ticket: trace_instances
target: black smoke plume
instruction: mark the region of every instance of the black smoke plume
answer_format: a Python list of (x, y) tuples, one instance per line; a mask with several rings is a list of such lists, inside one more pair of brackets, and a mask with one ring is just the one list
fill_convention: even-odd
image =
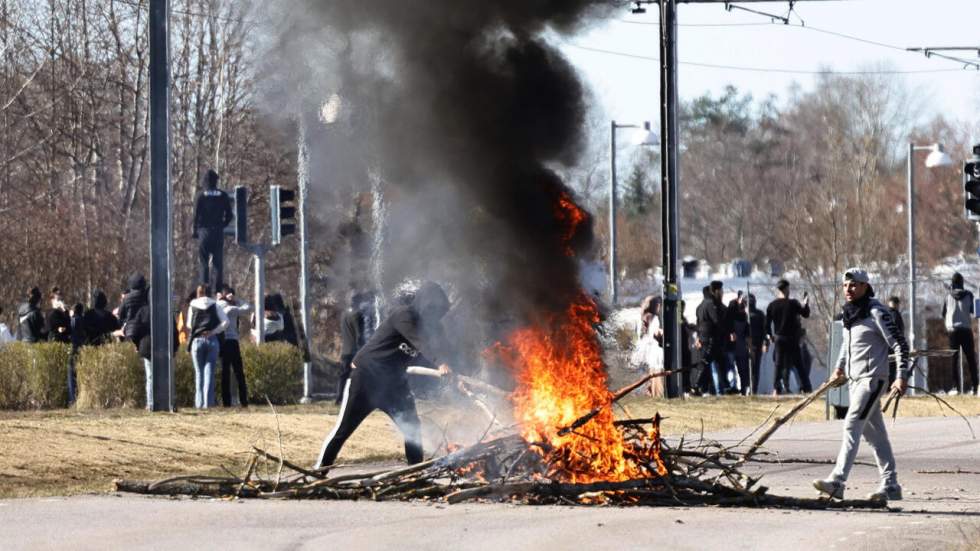
[[(383, 181), (389, 202), (384, 275), (388, 285), (407, 277), (442, 281), (453, 290), (453, 298), (485, 318), (523, 323), (562, 309), (580, 292), (578, 260), (567, 255), (567, 217), (559, 212), (559, 198), (573, 195), (559, 177), (562, 168), (575, 165), (584, 145), (583, 129), (589, 95), (572, 66), (554, 46), (554, 41), (608, 15), (615, 3), (596, 0), (417, 0), (307, 0), (288, 3), (285, 30), (280, 34), (269, 75), (279, 81), (277, 101), (294, 101), (296, 95), (309, 105), (321, 105), (332, 93), (341, 96), (342, 129), (311, 148), (311, 157), (322, 159), (313, 173), (327, 185), (368, 191), (374, 178)], [(571, 237), (571, 246), (580, 256), (591, 249), (591, 224), (586, 220)]]

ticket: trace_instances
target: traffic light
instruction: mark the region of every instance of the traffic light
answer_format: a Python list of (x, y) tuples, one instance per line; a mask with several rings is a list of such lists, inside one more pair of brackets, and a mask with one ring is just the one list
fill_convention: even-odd
[(236, 186), (235, 191), (235, 240), (237, 244), (244, 245), (248, 243), (247, 228), (247, 188), (244, 186)]
[(295, 222), (297, 209), (294, 205), (296, 198), (296, 191), (284, 188), (280, 186), (274, 185), (270, 187), (270, 209), (272, 220), (272, 244), (276, 245), (280, 244), (283, 237), (296, 233), (296, 226)]
[(980, 144), (973, 146), (973, 158), (965, 162), (963, 168), (964, 196), (964, 204), (966, 217), (970, 220), (975, 221), (980, 221)]

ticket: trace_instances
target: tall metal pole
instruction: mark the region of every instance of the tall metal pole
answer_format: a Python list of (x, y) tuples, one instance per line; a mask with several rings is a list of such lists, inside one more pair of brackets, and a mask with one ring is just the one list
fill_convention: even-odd
[(298, 157), (297, 161), (298, 183), (298, 218), (300, 245), (300, 261), (299, 288), (301, 311), (301, 323), (303, 328), (304, 348), (304, 379), (302, 403), (309, 403), (312, 399), (312, 391), (311, 340), (311, 327), (309, 321), (310, 310), (307, 298), (308, 290), (308, 268), (307, 259), (308, 251), (306, 209), (308, 193), (309, 173), (309, 152), (306, 120), (301, 111), (298, 117)]
[(150, 119), (150, 242), (151, 276), (150, 304), (151, 312), (151, 355), (153, 378), (153, 411), (174, 411), (172, 365), (172, 350), (173, 328), (171, 268), (172, 264), (172, 197), (170, 177), (170, 97), (169, 0), (149, 0), (149, 46), (150, 54), (149, 73), (150, 95), (149, 99)]
[(916, 339), (916, 324), (917, 320), (916, 311), (917, 306), (916, 283), (915, 231), (915, 221), (914, 212), (915, 208), (914, 183), (914, 157), (915, 147), (914, 143), (909, 143), (907, 161), (907, 194), (908, 226), (907, 249), (909, 282), (909, 344), (911, 351), (915, 351), (917, 346)]
[(610, 234), (609, 251), (610, 301), (612, 305), (616, 305), (618, 297), (617, 266), (617, 235), (616, 231), (617, 183), (616, 150), (616, 133), (617, 125), (615, 120), (612, 120), (610, 129), (611, 151), (609, 207), (609, 230)]
[(677, 370), (681, 365), (680, 318), (678, 311), (680, 292), (678, 277), (678, 191), (679, 143), (677, 117), (677, 38), (676, 0), (659, 0), (661, 26), (660, 47), (661, 73), (660, 78), (662, 209), (664, 300), (664, 370)]

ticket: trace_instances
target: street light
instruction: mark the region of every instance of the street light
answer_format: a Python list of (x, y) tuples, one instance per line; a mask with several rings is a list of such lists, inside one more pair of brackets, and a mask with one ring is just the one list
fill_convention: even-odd
[(931, 151), (924, 162), (927, 168), (945, 167), (952, 166), (953, 161), (949, 155), (945, 153), (942, 145), (937, 143), (927, 146), (918, 146), (909, 142), (907, 160), (907, 190), (908, 212), (908, 251), (909, 273), (909, 341), (912, 352), (916, 349), (916, 275), (914, 215), (915, 200), (914, 195), (914, 155), (916, 151)]
[(660, 144), (659, 136), (651, 128), (650, 122), (644, 122), (643, 126), (628, 124), (618, 124), (614, 119), (611, 123), (611, 172), (609, 202), (609, 227), (610, 237), (609, 260), (610, 286), (610, 301), (614, 306), (617, 302), (618, 296), (616, 271), (617, 267), (617, 257), (616, 253), (617, 235), (616, 231), (617, 183), (616, 156), (616, 130), (625, 128), (640, 129), (632, 143), (637, 146), (656, 146)]

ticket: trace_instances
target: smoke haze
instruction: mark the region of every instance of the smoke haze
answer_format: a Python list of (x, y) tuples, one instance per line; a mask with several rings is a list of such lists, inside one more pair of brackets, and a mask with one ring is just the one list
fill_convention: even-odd
[[(310, 153), (314, 185), (312, 204), (339, 219), (353, 211), (350, 196), (379, 186), (384, 190), (386, 218), (382, 276), (386, 292), (404, 278), (431, 279), (445, 284), (470, 318), (523, 323), (564, 308), (579, 290), (578, 261), (566, 255), (566, 228), (557, 209), (558, 198), (570, 193), (554, 169), (575, 164), (584, 145), (583, 127), (589, 95), (571, 64), (549, 42), (547, 37), (573, 33), (609, 14), (614, 3), (596, 0), (509, 0), (474, 2), (454, 0), (393, 1), (385, 0), (307, 0), (288, 3), (288, 13), (269, 13), (280, 29), (262, 77), (276, 84), (265, 91), (270, 108), (287, 111), (301, 104), (309, 125), (328, 129), (311, 137)], [(341, 98), (337, 124), (323, 127), (321, 107), (333, 93)], [(584, 223), (572, 238), (573, 250), (584, 255), (591, 246), (591, 223)]]

